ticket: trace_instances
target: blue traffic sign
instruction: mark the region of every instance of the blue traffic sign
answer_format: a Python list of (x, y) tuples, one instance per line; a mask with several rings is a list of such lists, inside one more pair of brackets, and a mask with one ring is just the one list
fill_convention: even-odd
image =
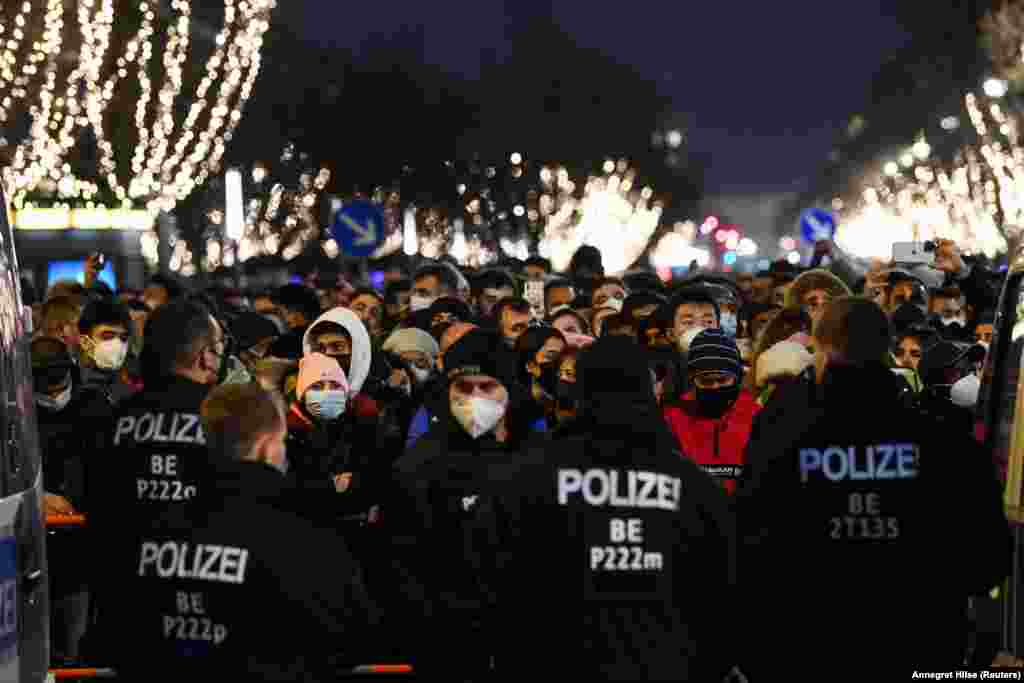
[(835, 219), (831, 212), (821, 209), (813, 208), (802, 212), (800, 223), (801, 233), (805, 241), (812, 244), (819, 241), (834, 239), (836, 228)]
[(338, 211), (331, 227), (331, 234), (338, 243), (343, 253), (349, 256), (365, 257), (370, 255), (379, 248), (384, 239), (384, 214), (379, 206), (368, 201), (359, 200), (346, 204)]

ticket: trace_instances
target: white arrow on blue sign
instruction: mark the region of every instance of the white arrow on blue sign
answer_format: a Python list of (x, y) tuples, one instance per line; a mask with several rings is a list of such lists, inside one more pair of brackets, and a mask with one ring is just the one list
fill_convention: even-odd
[(801, 233), (805, 241), (812, 244), (819, 241), (834, 239), (836, 228), (835, 219), (831, 212), (822, 209), (812, 208), (803, 212), (800, 223), (801, 227)]
[(331, 227), (331, 233), (345, 255), (357, 257), (365, 257), (374, 253), (384, 240), (384, 214), (380, 207), (372, 202), (358, 200), (346, 204), (338, 211)]

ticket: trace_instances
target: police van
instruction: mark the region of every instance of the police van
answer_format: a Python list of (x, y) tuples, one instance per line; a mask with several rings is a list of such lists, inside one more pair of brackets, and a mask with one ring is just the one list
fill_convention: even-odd
[(0, 681), (36, 682), (46, 680), (49, 655), (48, 582), (45, 549), (45, 529), (42, 511), (42, 474), (35, 417), (29, 348), (31, 333), (31, 311), (22, 304), (18, 266), (6, 198), (1, 187), (0, 196), (5, 210), (0, 211), (0, 391), (4, 392), (0, 412)]
[(1024, 594), (1021, 584), (1024, 555), (1024, 393), (1021, 386), (1024, 357), (1024, 260), (1018, 259), (1010, 266), (997, 308), (993, 328), (994, 333), (984, 372), (977, 410), (977, 436), (984, 442), (986, 452), (991, 453), (996, 463), (1004, 472), (1006, 485), (1004, 495), (1007, 516), (1013, 529), (1014, 545), (1012, 573), (1007, 583), (997, 596), (1001, 614), (1001, 650), (1024, 657), (1024, 629), (1020, 624), (1020, 611), (1024, 604)]

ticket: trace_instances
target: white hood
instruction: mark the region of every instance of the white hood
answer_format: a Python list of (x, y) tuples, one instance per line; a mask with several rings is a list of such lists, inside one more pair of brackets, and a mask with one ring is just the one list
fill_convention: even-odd
[(798, 343), (790, 341), (782, 341), (772, 346), (758, 357), (756, 363), (756, 385), (760, 387), (776, 379), (787, 377), (796, 377), (814, 363), (814, 358), (805, 347)]
[(307, 355), (312, 352), (310, 333), (322, 322), (331, 322), (341, 326), (347, 330), (351, 338), (352, 347), (351, 366), (347, 374), (352, 394), (358, 393), (367, 379), (370, 370), (372, 357), (372, 349), (369, 335), (363, 323), (353, 311), (343, 307), (336, 307), (321, 315), (307, 330), (303, 339), (303, 354)]

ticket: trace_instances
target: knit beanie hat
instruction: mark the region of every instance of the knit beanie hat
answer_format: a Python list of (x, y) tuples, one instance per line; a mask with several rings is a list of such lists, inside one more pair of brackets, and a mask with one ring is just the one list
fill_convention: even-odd
[(497, 331), (478, 328), (467, 333), (448, 349), (444, 356), (444, 365), (449, 380), (462, 375), (484, 375), (500, 379), (502, 378), (500, 360), (506, 352), (502, 338)]
[(321, 381), (336, 381), (347, 391), (349, 386), (346, 376), (338, 363), (335, 359), (320, 353), (311, 353), (300, 360), (298, 377), (296, 387), (296, 397), (301, 400), (307, 389), (312, 385)]
[(439, 345), (432, 335), (418, 328), (405, 328), (396, 331), (387, 338), (382, 347), (382, 351), (398, 354), (413, 351), (421, 352), (433, 358), (440, 352)]
[(699, 333), (691, 342), (688, 353), (688, 372), (698, 374), (716, 372), (722, 372), (732, 374), (739, 380), (743, 375), (743, 368), (741, 356), (734, 340), (729, 336), (719, 329), (706, 329)]

